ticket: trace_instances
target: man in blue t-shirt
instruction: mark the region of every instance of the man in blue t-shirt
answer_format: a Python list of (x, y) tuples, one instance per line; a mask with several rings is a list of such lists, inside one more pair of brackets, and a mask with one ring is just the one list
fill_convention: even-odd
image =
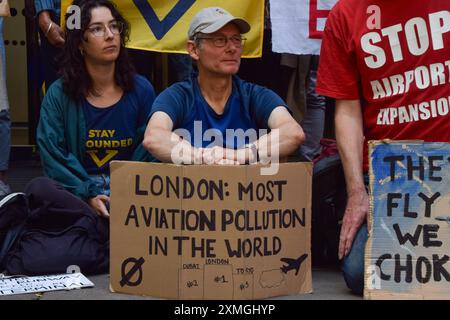
[(285, 157), (297, 150), (304, 138), (303, 130), (292, 117), (288, 108), (282, 99), (272, 91), (263, 87), (243, 81), (235, 75), (239, 69), (243, 45), (246, 39), (241, 36), (250, 30), (250, 25), (244, 20), (233, 16), (222, 8), (210, 7), (202, 10), (194, 17), (189, 27), (187, 49), (198, 69), (198, 75), (193, 75), (189, 80), (175, 84), (161, 93), (153, 104), (143, 144), (149, 152), (162, 162), (171, 162), (179, 164), (236, 164), (253, 163), (259, 160), (263, 162), (278, 162), (280, 158)]

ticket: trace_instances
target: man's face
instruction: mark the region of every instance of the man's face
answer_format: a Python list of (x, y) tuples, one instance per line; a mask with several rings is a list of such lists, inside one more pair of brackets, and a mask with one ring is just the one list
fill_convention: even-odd
[(195, 47), (191, 52), (191, 57), (196, 61), (200, 72), (208, 72), (220, 75), (233, 75), (237, 73), (240, 65), (242, 50), (242, 45), (240, 41), (241, 35), (236, 25), (232, 23), (229, 23), (214, 33), (202, 35), (198, 36), (202, 39), (199, 47)]

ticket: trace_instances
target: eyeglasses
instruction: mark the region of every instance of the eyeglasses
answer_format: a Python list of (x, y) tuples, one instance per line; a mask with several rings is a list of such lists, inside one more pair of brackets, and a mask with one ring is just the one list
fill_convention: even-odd
[(104, 37), (106, 33), (106, 28), (108, 28), (112, 34), (117, 35), (122, 33), (124, 26), (123, 22), (117, 21), (113, 21), (115, 22), (111, 22), (108, 26), (101, 24), (96, 24), (91, 27), (90, 26), (87, 30), (92, 33), (95, 37)]
[(212, 41), (213, 45), (217, 47), (225, 47), (228, 43), (228, 41), (232, 41), (231, 42), (234, 46), (239, 48), (243, 47), (244, 44), (247, 39), (240, 36), (236, 36), (228, 37), (223, 36), (207, 37), (203, 36), (203, 37), (198, 36), (194, 38), (197, 39), (203, 39)]

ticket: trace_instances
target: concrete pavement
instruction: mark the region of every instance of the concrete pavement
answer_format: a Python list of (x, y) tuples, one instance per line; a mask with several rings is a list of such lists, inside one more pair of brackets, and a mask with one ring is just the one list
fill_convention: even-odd
[[(112, 293), (109, 289), (109, 275), (100, 275), (87, 278), (95, 284), (94, 288), (79, 289), (68, 291), (62, 291), (48, 292), (40, 294), (30, 294), (10, 296), (0, 296), (0, 300), (153, 300), (158, 299), (153, 297), (144, 297), (124, 294)], [(310, 294), (276, 297), (272, 299), (278, 300), (359, 300), (363, 298), (350, 293), (346, 286), (342, 276), (339, 270), (330, 268), (313, 268), (313, 286), (314, 292)]]

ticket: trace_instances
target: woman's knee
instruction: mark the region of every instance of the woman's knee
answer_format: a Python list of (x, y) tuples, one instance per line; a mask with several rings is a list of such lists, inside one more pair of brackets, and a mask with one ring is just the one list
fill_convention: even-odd
[(26, 186), (24, 191), (28, 196), (32, 196), (39, 199), (44, 198), (47, 196), (45, 195), (51, 194), (52, 190), (56, 188), (57, 188), (57, 183), (53, 180), (47, 177), (37, 177), (30, 181)]

